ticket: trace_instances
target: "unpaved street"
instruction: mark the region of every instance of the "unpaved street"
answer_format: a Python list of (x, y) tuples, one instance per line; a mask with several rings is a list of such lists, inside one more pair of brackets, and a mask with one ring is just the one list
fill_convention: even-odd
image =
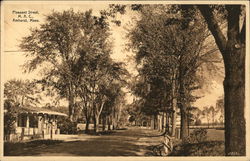
[(45, 144), (33, 146), (28, 143), (25, 147), (21, 146), (16, 146), (4, 154), (9, 155), (18, 155), (31, 156), (35, 155), (42, 156), (66, 156), (64, 155), (71, 156), (145, 156), (150, 155), (151, 152), (148, 147), (151, 145), (155, 145), (160, 144), (162, 137), (156, 136), (160, 134), (160, 133), (156, 131), (138, 127), (130, 127), (129, 129), (123, 130), (118, 130), (113, 133), (105, 135), (96, 136), (84, 135), (75, 136), (71, 138), (64, 139), (64, 141), (53, 144)]

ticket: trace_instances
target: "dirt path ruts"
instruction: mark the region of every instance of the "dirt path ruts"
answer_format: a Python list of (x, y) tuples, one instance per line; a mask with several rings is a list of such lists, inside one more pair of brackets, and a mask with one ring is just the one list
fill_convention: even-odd
[(118, 130), (108, 135), (94, 136), (79, 135), (78, 137), (69, 141), (63, 141), (63, 142), (51, 145), (46, 145), (33, 147), (13, 149), (12, 151), (8, 152), (8, 155), (13, 155), (17, 156), (21, 155), (26, 156), (82, 156), (145, 156), (149, 151), (147, 147), (151, 145), (155, 145), (160, 143), (162, 138), (160, 137), (151, 137), (154, 136), (159, 135), (159, 132), (143, 128), (133, 127), (128, 128), (130, 129), (124, 130)]

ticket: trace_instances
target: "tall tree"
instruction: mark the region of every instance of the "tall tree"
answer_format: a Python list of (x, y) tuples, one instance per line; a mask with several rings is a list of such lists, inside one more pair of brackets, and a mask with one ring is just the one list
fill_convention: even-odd
[(214, 127), (215, 121), (215, 110), (214, 106), (210, 106), (209, 109), (211, 113), (212, 120), (212, 124)]
[[(131, 42), (132, 40), (131, 46), (135, 49), (137, 62), (140, 66), (139, 73), (145, 77), (146, 83), (150, 84), (151, 88), (150, 90), (157, 89), (162, 91), (160, 92), (155, 90), (154, 92), (162, 96), (158, 96), (158, 101), (162, 105), (154, 105), (163, 108), (170, 99), (171, 102), (173, 114), (172, 118), (176, 118), (177, 104), (181, 111), (181, 137), (184, 138), (188, 135), (187, 131), (188, 127), (187, 124), (188, 120), (187, 113), (187, 108), (191, 102), (195, 101), (197, 98), (192, 95), (192, 91), (199, 88), (199, 82), (196, 76), (197, 72), (196, 72), (204, 62), (205, 53), (203, 49), (205, 40), (207, 37), (207, 33), (203, 24), (198, 21), (188, 20), (189, 23), (183, 25), (183, 21), (187, 21), (185, 17), (180, 14), (175, 14), (175, 16), (165, 12), (172, 9), (169, 6), (157, 5), (150, 6), (146, 5), (141, 7), (141, 19), (137, 22), (137, 26), (132, 31), (130, 36)], [(174, 127), (176, 120), (173, 119), (172, 134), (173, 136), (175, 131)], [(196, 12), (196, 18), (200, 19), (198, 12)], [(149, 96), (148, 98), (154, 98)]]
[(77, 83), (78, 75), (77, 69), (82, 65), (79, 65), (80, 58), (82, 58), (85, 53), (90, 54), (94, 54), (102, 52), (105, 52), (106, 48), (104, 46), (108, 43), (107, 39), (109, 35), (108, 31), (109, 29), (102, 17), (97, 17), (92, 15), (92, 11), (80, 12), (75, 13), (72, 9), (67, 11), (59, 12), (54, 11), (50, 14), (46, 16), (45, 22), (38, 28), (32, 29), (30, 35), (24, 37), (20, 45), (21, 49), (26, 50), (26, 55), (29, 59), (24, 66), (25, 70), (29, 72), (34, 70), (42, 66), (44, 79), (47, 84), (59, 89), (61, 96), (67, 98), (69, 103), (69, 117), (73, 121), (76, 92), (78, 84)]
[(204, 107), (202, 112), (205, 117), (206, 117), (207, 121), (208, 129), (210, 126), (211, 116), (211, 112), (209, 107), (206, 106)]
[(220, 123), (224, 123), (224, 98), (223, 97), (219, 97), (217, 101), (216, 102), (216, 108), (215, 106), (216, 110), (216, 113), (219, 113), (219, 121)]
[(246, 42), (245, 40), (246, 34), (246, 16), (244, 12), (244, 5), (225, 5), (221, 7), (225, 8), (226, 16), (225, 20), (227, 24), (227, 35), (225, 36), (222, 30), (219, 25), (218, 19), (216, 19), (214, 11), (212, 7), (208, 5), (198, 5), (198, 8), (203, 16), (206, 22), (208, 27), (211, 32), (220, 51), (223, 57), (225, 68), (224, 92), (225, 110), (225, 151), (226, 155), (232, 156), (239, 155), (246, 155), (246, 132), (244, 111), (245, 109), (245, 51)]

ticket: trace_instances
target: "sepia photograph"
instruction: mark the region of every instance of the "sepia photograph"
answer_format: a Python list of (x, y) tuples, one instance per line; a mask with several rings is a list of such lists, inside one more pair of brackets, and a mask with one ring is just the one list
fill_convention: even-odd
[(90, 160), (96, 157), (127, 157), (131, 160), (137, 160), (141, 157), (152, 160), (157, 159), (171, 160), (180, 157), (211, 157), (220, 157), (225, 160), (232, 158), (249, 161), (249, 57), (249, 1), (175, 1), (72, 1), (1, 1), (1, 8), (1, 137), (0, 160), (21, 160), (23, 156), (33, 157), (27, 160), (43, 159), (48, 160), (52, 157), (59, 157), (66, 160), (63, 156), (83, 158)]

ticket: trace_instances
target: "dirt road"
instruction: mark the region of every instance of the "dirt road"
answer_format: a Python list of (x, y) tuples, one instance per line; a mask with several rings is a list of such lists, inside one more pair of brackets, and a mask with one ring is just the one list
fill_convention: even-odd
[(59, 141), (53, 144), (36, 144), (36, 146), (32, 145), (28, 143), (24, 146), (14, 146), (9, 149), (5, 149), (5, 155), (18, 156), (18, 155), (29, 156), (90, 156), (145, 156), (150, 155), (150, 151), (148, 147), (151, 145), (155, 145), (161, 142), (162, 137), (156, 136), (160, 134), (159, 132), (143, 128), (135, 127), (131, 127), (125, 130), (118, 130), (111, 134), (98, 136), (80, 135), (76, 137), (72, 137), (71, 139), (66, 139), (63, 141)]

